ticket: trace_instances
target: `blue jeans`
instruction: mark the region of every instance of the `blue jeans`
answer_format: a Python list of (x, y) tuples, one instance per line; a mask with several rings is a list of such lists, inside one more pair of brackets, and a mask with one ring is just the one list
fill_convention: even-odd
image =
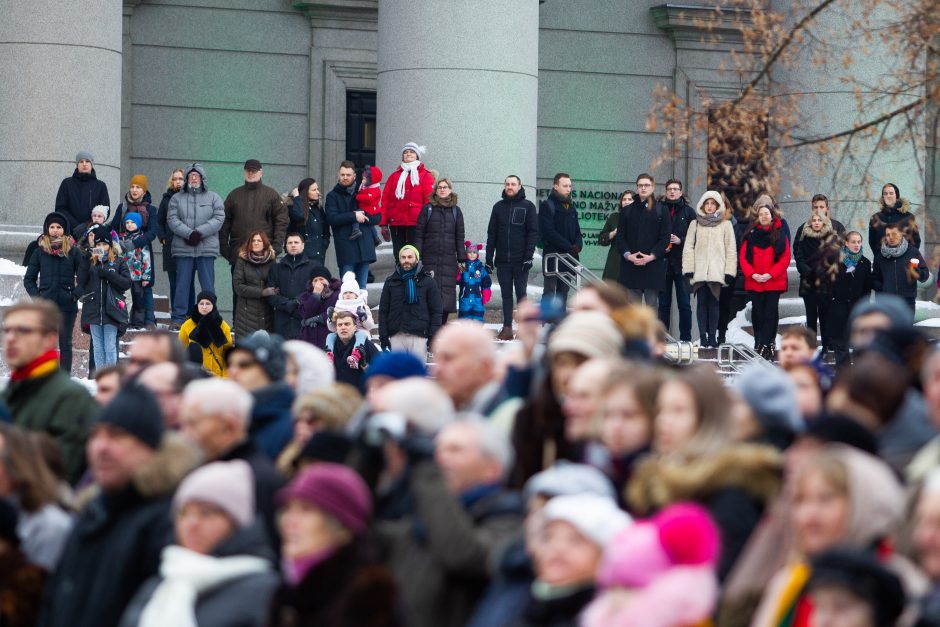
[[(177, 272), (173, 270), (167, 272), (169, 284), (169, 295), (171, 311), (175, 301), (177, 277)], [(190, 279), (190, 287), (188, 301), (188, 310), (191, 310), (195, 303), (195, 294), (192, 276)]]
[(117, 347), (117, 326), (110, 324), (100, 325), (94, 323), (89, 326), (95, 363), (95, 368), (97, 369), (116, 364), (118, 360)]
[(340, 265), (340, 280), (346, 272), (353, 272), (361, 290), (367, 289), (368, 282), (369, 262), (359, 262), (357, 263)]
[(187, 308), (189, 292), (194, 286), (194, 270), (198, 274), (201, 290), (215, 293), (214, 284), (214, 265), (215, 259), (211, 257), (174, 257), (177, 268), (177, 281), (175, 297), (173, 305), (172, 318), (173, 322), (182, 324), (190, 314)]
[(692, 341), (692, 313), (689, 287), (685, 278), (679, 274), (667, 273), (664, 289), (660, 291), (658, 310), (659, 318), (669, 332), (670, 330), (673, 285), (675, 289), (676, 300), (679, 313), (679, 340), (684, 341)]

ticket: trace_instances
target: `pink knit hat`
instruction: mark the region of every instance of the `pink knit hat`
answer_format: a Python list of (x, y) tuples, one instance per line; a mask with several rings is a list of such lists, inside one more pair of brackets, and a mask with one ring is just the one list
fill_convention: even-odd
[(643, 588), (672, 568), (678, 566), (714, 565), (717, 561), (720, 551), (718, 530), (706, 511), (699, 506), (688, 503), (680, 503), (666, 508), (653, 518), (638, 522), (617, 534), (608, 544), (597, 582), (604, 587)]
[(356, 472), (345, 466), (333, 463), (317, 463), (302, 471), (284, 488), (277, 493), (277, 500), (282, 505), (293, 498), (314, 505), (335, 518), (346, 528), (357, 536), (366, 531), (372, 512), (372, 500), (368, 487)]

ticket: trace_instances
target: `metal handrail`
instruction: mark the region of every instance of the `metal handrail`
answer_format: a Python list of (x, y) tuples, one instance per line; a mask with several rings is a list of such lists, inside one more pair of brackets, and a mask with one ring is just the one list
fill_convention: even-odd
[(674, 364), (685, 365), (693, 363), (697, 358), (697, 350), (692, 342), (677, 340), (667, 333), (665, 342), (666, 348), (664, 357)]
[[(543, 272), (546, 277), (551, 276), (556, 277), (569, 287), (575, 290), (580, 290), (583, 282), (592, 283), (599, 283), (603, 280), (593, 272), (578, 259), (568, 253), (550, 253), (543, 256)], [(568, 269), (559, 268), (559, 261), (563, 263)]]
[(743, 344), (737, 344), (725, 343), (718, 347), (717, 359), (719, 366), (728, 368), (737, 373), (741, 372), (741, 367), (754, 363), (760, 363), (764, 365), (770, 365), (768, 361), (763, 358), (750, 347)]

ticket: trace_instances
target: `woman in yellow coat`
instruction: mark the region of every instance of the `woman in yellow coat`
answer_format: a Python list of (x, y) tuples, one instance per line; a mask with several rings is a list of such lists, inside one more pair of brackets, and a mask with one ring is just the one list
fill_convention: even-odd
[(196, 304), (190, 316), (182, 325), (179, 331), (179, 337), (184, 347), (188, 348), (193, 361), (200, 362), (198, 355), (201, 351), (201, 364), (206, 371), (221, 377), (226, 377), (225, 360), (225, 352), (233, 344), (231, 329), (228, 323), (223, 320), (216, 307), (217, 297), (213, 292), (203, 291), (197, 295)]

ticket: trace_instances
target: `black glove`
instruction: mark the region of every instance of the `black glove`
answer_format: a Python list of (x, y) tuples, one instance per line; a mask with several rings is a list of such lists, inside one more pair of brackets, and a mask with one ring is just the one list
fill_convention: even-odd
[(433, 458), (434, 452), (434, 443), (433, 439), (427, 436), (418, 434), (412, 434), (407, 436), (400, 442), (399, 446), (406, 455), (411, 465), (415, 465), (423, 461)]
[(569, 254), (573, 256), (578, 255), (581, 249), (576, 245), (572, 245), (568, 251), (568, 255)]
[(691, 280), (693, 277), (693, 273), (686, 273), (682, 275), (687, 279)]
[(367, 315), (364, 309), (360, 309), (358, 313), (358, 317), (359, 321), (364, 323), (367, 319)]
[(735, 275), (726, 275), (724, 276), (725, 280), (725, 284), (726, 286), (730, 286), (734, 284), (736, 279)]
[(493, 267), (491, 263), (486, 263), (488, 264), (484, 264), (484, 266), (486, 270), (489, 274), (493, 274), (494, 270)]
[(533, 260), (531, 259), (527, 259), (529, 260), (524, 261), (522, 265), (524, 270), (529, 271), (530, 271), (533, 265)]
[(380, 345), (383, 352), (388, 352), (392, 351), (390, 343), (387, 339), (384, 339), (380, 338)]
[(187, 245), (191, 246), (195, 246), (199, 244), (202, 240), (203, 236), (198, 230), (194, 230), (185, 241), (186, 241)]
[(320, 315), (307, 318), (302, 320), (301, 326), (306, 327), (314, 327), (323, 325), (323, 316), (321, 313)]

